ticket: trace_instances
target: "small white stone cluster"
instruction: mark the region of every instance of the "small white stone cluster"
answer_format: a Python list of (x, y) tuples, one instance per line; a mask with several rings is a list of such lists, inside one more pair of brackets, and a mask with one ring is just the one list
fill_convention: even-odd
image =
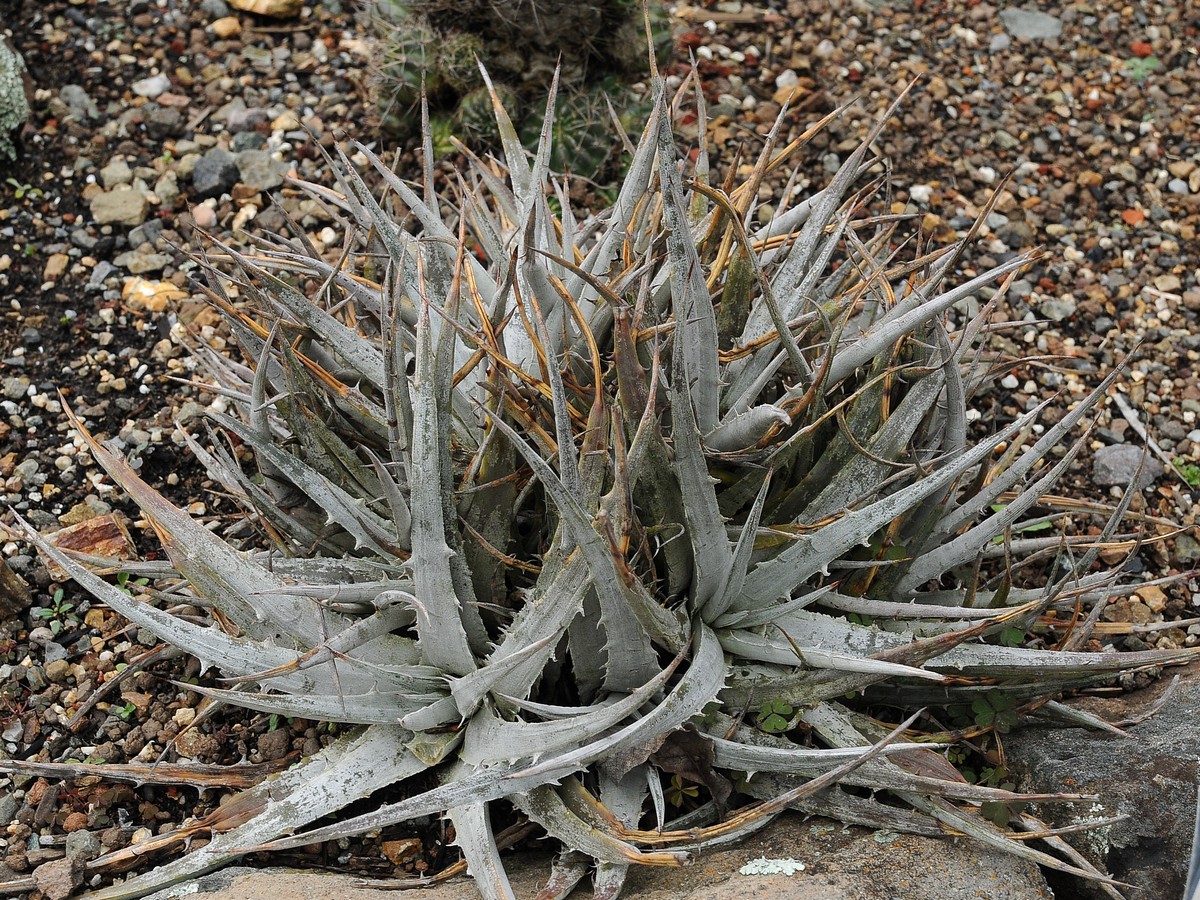
[(738, 870), (741, 875), (778, 875), (791, 876), (806, 869), (806, 865), (792, 858), (780, 859), (770, 859), (762, 857), (749, 861)]

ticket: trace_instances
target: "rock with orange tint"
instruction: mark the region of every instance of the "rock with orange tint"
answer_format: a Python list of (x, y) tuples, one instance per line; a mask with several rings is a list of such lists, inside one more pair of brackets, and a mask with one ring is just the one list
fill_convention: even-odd
[(122, 300), (131, 311), (163, 312), (170, 301), (185, 299), (190, 295), (169, 281), (159, 281), (136, 277), (129, 280), (122, 289)]
[[(46, 536), (47, 541), (58, 549), (117, 560), (136, 559), (137, 552), (130, 535), (123, 522), (112, 513), (91, 518), (78, 524), (61, 529)], [(55, 561), (47, 559), (46, 564), (52, 578), (57, 581), (67, 580), (67, 574)]]

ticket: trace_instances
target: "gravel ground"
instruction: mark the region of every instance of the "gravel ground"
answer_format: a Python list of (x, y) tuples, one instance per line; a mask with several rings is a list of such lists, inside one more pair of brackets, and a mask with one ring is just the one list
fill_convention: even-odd
[[(858, 98), (805, 152), (797, 192), (822, 184), (907, 82), (921, 76), (876, 148), (889, 162), (891, 212), (912, 214), (935, 246), (962, 236), (998, 186), (1000, 199), (961, 266), (964, 277), (1035, 246), (1046, 251), (1012, 286), (994, 318), (1019, 323), (996, 341), (1019, 361), (977, 408), (981, 425), (1006, 418), (1059, 391), (1052, 417), (1137, 348), (1119, 395), (1102, 410), (1095, 440), (1060, 489), (1075, 498), (1106, 498), (1132, 479), (1147, 433), (1155, 448), (1138, 506), (1184, 526), (1195, 526), (1200, 475), (1200, 273), (1195, 238), (1200, 222), (1200, 19), (1190, 3), (1046, 4), (1049, 14), (973, 0), (889, 2), (792, 0), (763, 3), (717, 2), (676, 8), (678, 45), (694, 54), (703, 77), (717, 156), (752, 155), (785, 101), (790, 104), (786, 130), (796, 135), (821, 113)], [(97, 433), (116, 439), (175, 500), (214, 520), (234, 512), (187, 460), (175, 422), (191, 423), (214, 398), (192, 383), (187, 333), (219, 341), (212, 314), (188, 287), (197, 226), (240, 244), (246, 229), (282, 230), (283, 214), (265, 200), (270, 193), (320, 246), (339, 247), (340, 234), (321, 209), (282, 181), (286, 174), (327, 181), (307, 126), (328, 147), (345, 134), (373, 140), (364, 71), (372, 48), (364, 17), (345, 0), (310, 3), (296, 19), (274, 20), (231, 11), (223, 1), (0, 0), (1, 22), (25, 57), (37, 89), (23, 158), (0, 176), (0, 492), (5, 524), (16, 510), (44, 532), (124, 513), (131, 541), (144, 552), (155, 547), (135, 509), (120, 500), (64, 423), (58, 391)], [(1, 539), (3, 560), (30, 585), (30, 597), (9, 594), (0, 659), (0, 733), (4, 754), (29, 761), (194, 759), (201, 762), (282, 764), (330, 739), (317, 727), (231, 714), (173, 744), (200, 700), (160, 677), (196, 677), (183, 660), (145, 659), (154, 643), (88, 602), (15, 541)], [(113, 849), (210, 807), (217, 793), (118, 787), (85, 778), (70, 789), (26, 777), (0, 796), (0, 823), (11, 821), (0, 882), (14, 881), (64, 854)], [(1113, 604), (1114, 632), (1151, 626), (1115, 640), (1130, 647), (1195, 645), (1200, 629), (1186, 620), (1200, 600), (1200, 581), (1184, 579)], [(438, 866), (443, 837), (432, 827), (360, 845), (322, 848), (309, 859), (378, 872)], [(1193, 533), (1144, 547), (1128, 566), (1150, 579), (1188, 571), (1200, 557)], [(758, 215), (769, 218), (783, 184), (765, 186)], [(95, 705), (79, 711), (102, 684), (116, 685)], [(983, 294), (961, 306), (965, 316), (989, 297)]]

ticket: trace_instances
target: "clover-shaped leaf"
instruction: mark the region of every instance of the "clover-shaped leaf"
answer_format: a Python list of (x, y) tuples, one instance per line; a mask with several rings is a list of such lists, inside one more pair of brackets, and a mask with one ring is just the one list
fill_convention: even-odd
[(1018, 718), (1015, 709), (1015, 700), (999, 692), (989, 692), (985, 695), (977, 698), (972, 702), (971, 707), (975, 723), (980, 728), (990, 728), (1001, 734), (1008, 733), (1016, 724)]
[(762, 731), (773, 734), (783, 733), (788, 730), (790, 717), (795, 713), (793, 707), (782, 700), (777, 699), (764, 703), (760, 709), (758, 720), (758, 726)]

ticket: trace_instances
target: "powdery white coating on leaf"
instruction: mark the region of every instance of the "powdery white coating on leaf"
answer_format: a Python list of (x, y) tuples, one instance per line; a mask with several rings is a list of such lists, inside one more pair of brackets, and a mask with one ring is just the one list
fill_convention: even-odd
[(792, 858), (780, 859), (771, 859), (763, 857), (759, 857), (742, 866), (739, 870), (739, 874), (748, 876), (755, 875), (778, 875), (791, 876), (806, 869), (804, 864)]

